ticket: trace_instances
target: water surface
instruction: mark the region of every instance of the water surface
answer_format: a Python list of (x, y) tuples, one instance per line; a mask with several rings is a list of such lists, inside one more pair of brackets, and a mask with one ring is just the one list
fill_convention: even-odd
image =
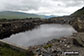
[(53, 39), (56, 38), (62, 37), (65, 36), (69, 36), (76, 32), (73, 28), (72, 26), (68, 25), (54, 24), (44, 24), (42, 25), (41, 25), (38, 27), (30, 31), (28, 31), (20, 33), (13, 35), (8, 38), (2, 39), (5, 41), (9, 43), (14, 44), (18, 46), (24, 46), (25, 48), (29, 46), (42, 44), (48, 42), (48, 41)]

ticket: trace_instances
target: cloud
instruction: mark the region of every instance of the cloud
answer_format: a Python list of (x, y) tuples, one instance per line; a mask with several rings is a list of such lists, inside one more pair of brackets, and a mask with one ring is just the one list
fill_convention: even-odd
[(64, 15), (68, 15), (83, 7), (84, 3), (84, 1), (82, 0), (0, 0), (0, 11), (19, 11), (29, 13), (41, 14), (50, 15), (57, 15), (61, 16)]
[(84, 0), (54, 0), (52, 1), (58, 2), (58, 1), (63, 3), (64, 5), (68, 7), (73, 6), (80, 6), (84, 5)]
[[(2, 6), (0, 6), (3, 10), (23, 10), (36, 9), (38, 8), (40, 4), (38, 4), (39, 0), (33, 0), (35, 1), (31, 0), (11, 0), (13, 1), (9, 0), (2, 0), (4, 1), (0, 1), (0, 5)], [(2, 8), (2, 7), (3, 7), (4, 8)]]

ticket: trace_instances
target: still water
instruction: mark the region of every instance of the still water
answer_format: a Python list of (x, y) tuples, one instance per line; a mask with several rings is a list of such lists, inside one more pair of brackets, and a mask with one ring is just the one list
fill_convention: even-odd
[(29, 46), (42, 44), (48, 42), (50, 40), (54, 39), (55, 38), (59, 38), (65, 36), (69, 36), (76, 32), (73, 28), (73, 27), (69, 25), (64, 25), (66, 24), (62, 25), (64, 24), (60, 25), (62, 24), (45, 24), (41, 25), (38, 27), (34, 29), (29, 31), (23, 32), (13, 35), (12, 35), (8, 38), (2, 39), (8, 43), (14, 44), (18, 46), (22, 46), (27, 47)]

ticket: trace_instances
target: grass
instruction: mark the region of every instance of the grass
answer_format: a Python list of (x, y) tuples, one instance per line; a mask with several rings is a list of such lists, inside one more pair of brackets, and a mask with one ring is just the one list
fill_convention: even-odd
[(80, 9), (73, 13), (71, 16), (84, 16), (84, 7)]
[(26, 52), (22, 52), (15, 50), (12, 49), (7, 47), (0, 46), (0, 56), (27, 56), (27, 53)]

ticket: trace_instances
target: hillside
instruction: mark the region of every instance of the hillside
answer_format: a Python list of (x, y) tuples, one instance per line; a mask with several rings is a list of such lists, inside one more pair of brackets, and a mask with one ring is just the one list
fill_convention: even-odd
[(32, 14), (20, 12), (7, 11), (2, 11), (1, 13), (0, 11), (0, 19), (4, 18), (11, 19), (17, 19), (28, 18), (32, 18), (30, 17), (35, 18), (46, 18), (46, 16), (42, 15)]
[(78, 17), (83, 16), (84, 16), (84, 7), (78, 10), (72, 14), (70, 15), (73, 16), (80, 16)]

